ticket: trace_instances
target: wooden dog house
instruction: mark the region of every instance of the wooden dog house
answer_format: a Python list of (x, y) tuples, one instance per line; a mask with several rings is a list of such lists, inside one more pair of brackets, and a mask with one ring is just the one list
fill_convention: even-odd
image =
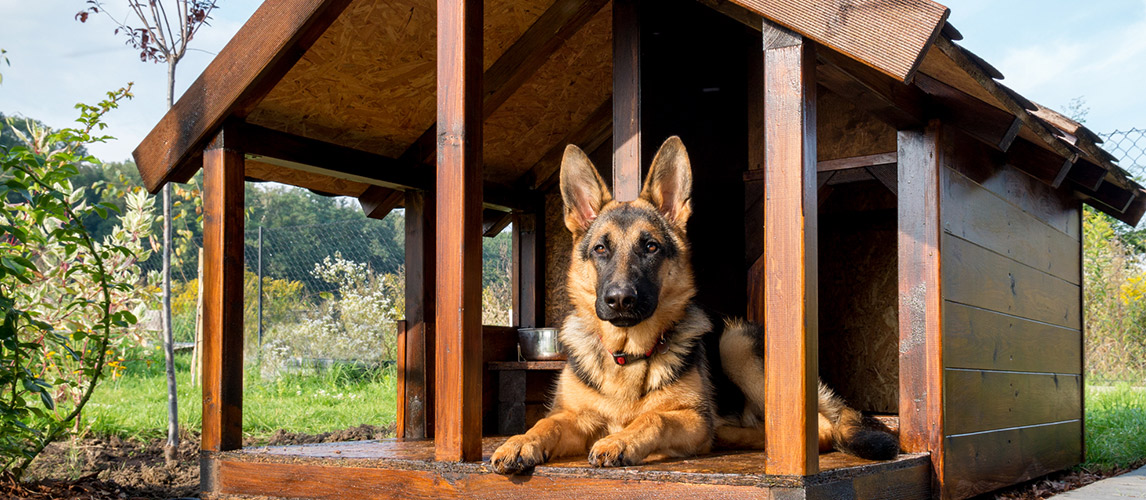
[[(691, 496), (741, 498), (964, 498), (1078, 464), (1083, 458), (1081, 256), (1082, 202), (1133, 225), (1146, 212), (1146, 192), (1113, 163), (1092, 131), (1003, 87), (999, 72), (959, 45), (946, 8), (929, 0), (879, 1), (631, 0), (267, 0), (134, 152), (144, 182), (151, 192), (204, 170), (205, 340), (203, 371), (202, 485), (206, 495), (326, 498), (568, 497), (573, 492), (606, 492), (652, 498)], [(689, 222), (701, 302), (720, 313), (749, 316), (767, 327), (768, 448), (763, 453), (726, 453), (619, 469), (590, 469), (583, 458), (551, 463), (522, 478), (493, 475), (481, 462), (498, 442), (494, 363), (512, 358), (513, 329), (481, 327), (481, 238), (513, 223), (516, 326), (557, 325), (564, 313), (562, 285), (570, 246), (554, 184), (563, 147), (574, 142), (590, 153), (619, 199), (634, 199), (652, 153), (665, 136), (682, 135), (694, 165), (694, 218)], [(359, 199), (368, 216), (381, 217), (399, 205), (406, 209), (407, 320), (400, 337), (399, 440), (261, 449), (242, 449), (243, 180), (275, 181)], [(815, 386), (819, 372), (862, 410), (889, 415), (906, 453), (895, 461), (876, 463), (816, 451)]]

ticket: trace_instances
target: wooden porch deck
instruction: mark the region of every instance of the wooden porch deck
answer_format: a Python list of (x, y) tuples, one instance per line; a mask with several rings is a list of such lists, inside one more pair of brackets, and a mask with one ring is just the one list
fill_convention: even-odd
[(493, 473), (486, 465), (491, 452), (505, 440), (504, 436), (483, 439), (483, 462), (435, 462), (433, 440), (409, 441), (391, 440), (248, 448), (237, 451), (205, 454), (203, 460), (203, 486), (213, 491), (204, 498), (233, 498), (256, 497), (332, 499), (436, 498), (494, 498), (567, 499), (585, 495), (622, 495), (627, 499), (701, 498), (820, 499), (930, 499), (931, 478), (928, 454), (904, 454), (894, 461), (874, 462), (836, 453), (819, 455), (820, 473), (808, 476), (779, 476), (763, 474), (764, 457), (761, 452), (720, 452), (692, 458), (653, 461), (639, 466), (607, 469), (590, 467), (584, 457), (569, 457), (536, 468), (532, 475), (507, 477)]

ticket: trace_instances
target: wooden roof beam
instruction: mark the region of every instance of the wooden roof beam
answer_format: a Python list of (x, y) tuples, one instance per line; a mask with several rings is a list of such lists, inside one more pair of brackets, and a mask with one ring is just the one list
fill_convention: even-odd
[(817, 74), (819, 83), (832, 92), (846, 98), (860, 110), (867, 112), (898, 129), (906, 129), (917, 128), (927, 123), (927, 95), (915, 87), (904, 84), (877, 71), (834, 51), (822, 49), (818, 52), (818, 57), (823, 63)]
[(1019, 117), (984, 102), (925, 74), (918, 74), (915, 80), (916, 85), (929, 95), (936, 113), (944, 122), (959, 128), (993, 148), (1006, 153), (1018, 135), (1023, 122)]
[(242, 118), (249, 114), (342, 12), (351, 0), (267, 0), (250, 18), (134, 151), (133, 155), (146, 188), (154, 194), (168, 181), (185, 182), (202, 166), (201, 162), (192, 161), (204, 148), (225, 120), (232, 116)]

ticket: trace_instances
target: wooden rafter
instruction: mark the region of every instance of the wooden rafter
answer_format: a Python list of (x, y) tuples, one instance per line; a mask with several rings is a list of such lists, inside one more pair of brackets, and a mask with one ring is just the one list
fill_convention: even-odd
[(185, 182), (200, 168), (200, 163), (193, 161), (226, 119), (231, 116), (241, 118), (248, 115), (348, 5), (351, 0), (269, 0), (260, 7), (152, 130), (133, 153), (145, 187), (154, 194), (168, 181)]
[(613, 95), (613, 126), (612, 189), (614, 198), (620, 201), (631, 201), (637, 198), (641, 188), (642, 172), (642, 82), (641, 75), (642, 55), (641, 44), (642, 40), (641, 11), (645, 7), (640, 0), (615, 0), (612, 11)]

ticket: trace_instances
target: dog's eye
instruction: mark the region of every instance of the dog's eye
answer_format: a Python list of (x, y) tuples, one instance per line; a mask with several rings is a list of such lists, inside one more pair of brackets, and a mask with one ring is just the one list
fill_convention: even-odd
[(659, 250), (660, 246), (657, 242), (653, 241), (648, 241), (645, 246), (646, 253), (654, 253)]
[(598, 255), (604, 255), (607, 251), (606, 247), (602, 244), (598, 244), (593, 248), (593, 252)]

